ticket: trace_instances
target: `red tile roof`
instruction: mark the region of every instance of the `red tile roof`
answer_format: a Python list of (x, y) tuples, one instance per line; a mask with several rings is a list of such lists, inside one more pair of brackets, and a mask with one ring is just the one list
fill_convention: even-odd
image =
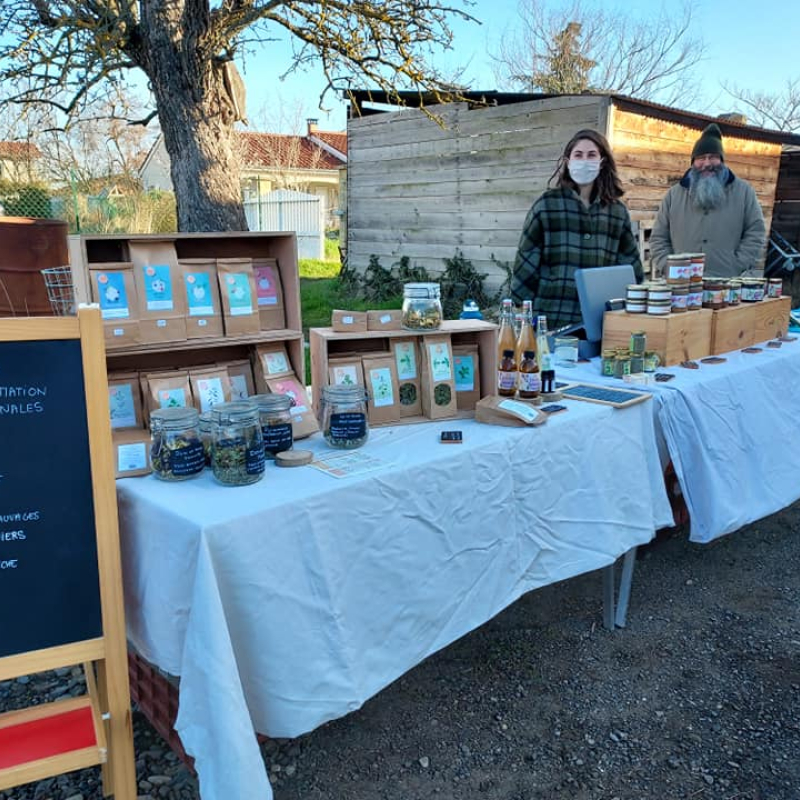
[(347, 132), (314, 131), (313, 135), (342, 154), (347, 154)]
[[(244, 166), (266, 168), (275, 167), (304, 169), (333, 170), (345, 165), (343, 161), (322, 148), (305, 136), (264, 133), (240, 132), (239, 134), (243, 147), (242, 161)], [(346, 144), (346, 134), (329, 134), (343, 137)]]
[(36, 145), (26, 142), (0, 141), (0, 158), (17, 161), (21, 161), (27, 159), (35, 159), (41, 157), (42, 153)]

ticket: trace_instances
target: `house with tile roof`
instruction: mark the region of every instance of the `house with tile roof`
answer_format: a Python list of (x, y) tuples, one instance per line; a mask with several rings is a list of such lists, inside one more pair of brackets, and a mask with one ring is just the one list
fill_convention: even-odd
[(9, 141), (0, 141), (0, 179), (15, 181), (28, 181), (36, 178), (38, 174), (37, 163), (43, 154), (36, 145), (27, 142)]
[[(289, 189), (320, 197), (327, 212), (328, 227), (338, 227), (338, 218), (333, 212), (338, 211), (340, 172), (347, 164), (347, 134), (343, 132), (320, 131), (316, 120), (308, 119), (306, 135), (293, 135), (237, 131), (239, 144), (242, 149), (241, 158), (242, 167), (241, 180), (244, 202), (251, 203), (277, 189)], [(140, 168), (140, 177), (145, 188), (172, 191), (168, 154), (160, 135)]]

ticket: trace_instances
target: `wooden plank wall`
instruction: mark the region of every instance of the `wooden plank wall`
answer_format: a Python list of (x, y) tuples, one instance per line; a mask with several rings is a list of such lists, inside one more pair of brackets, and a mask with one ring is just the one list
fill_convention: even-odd
[(347, 262), (363, 271), (373, 253), (387, 269), (404, 256), (435, 275), (444, 269), (443, 259), (452, 257), (458, 248), (480, 272), (488, 273), (487, 285), (498, 286), (506, 276), (491, 260), (513, 263), (524, 218), (533, 202), (545, 188), (566, 142), (581, 128), (604, 129), (607, 98), (589, 96), (560, 98), (470, 110), (466, 104), (449, 104), (435, 109), (445, 123), (443, 128), (420, 111), (410, 109), (374, 115), (348, 123)]
[(781, 155), (781, 163), (776, 192), (773, 222), (774, 228), (788, 240), (796, 249), (800, 250), (800, 150), (786, 151)]
[[(614, 108), (610, 115), (610, 140), (625, 191), (624, 200), (630, 209), (632, 218), (640, 220), (651, 220), (655, 218), (661, 200), (671, 186), (678, 181), (689, 167), (691, 151), (704, 126), (694, 128)], [(767, 232), (770, 228), (780, 163), (781, 145), (723, 135), (726, 163), (736, 175), (748, 181), (754, 188), (763, 209)]]

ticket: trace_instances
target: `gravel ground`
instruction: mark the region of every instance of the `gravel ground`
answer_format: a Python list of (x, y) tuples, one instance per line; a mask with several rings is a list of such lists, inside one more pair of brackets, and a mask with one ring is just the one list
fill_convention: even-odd
[[(601, 573), (593, 573), (528, 594), (489, 623), (429, 659), (374, 698), (359, 711), (296, 740), (268, 741), (264, 747), (277, 800), (426, 800), (430, 798), (518, 800), (800, 800), (800, 503), (710, 545), (690, 545), (684, 528), (664, 535), (639, 553), (628, 627), (612, 634), (601, 627)], [(137, 712), (134, 721), (140, 798), (182, 800), (198, 797), (196, 781)], [(0, 800), (93, 800), (102, 798), (95, 769), (0, 793)], [(42, 700), (82, 689), (79, 672), (63, 670), (0, 684), (0, 708), (18, 707), (35, 694)]]

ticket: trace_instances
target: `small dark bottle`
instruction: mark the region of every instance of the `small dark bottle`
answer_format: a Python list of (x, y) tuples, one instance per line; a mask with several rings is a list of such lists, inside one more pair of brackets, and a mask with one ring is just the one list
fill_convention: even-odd
[(498, 396), (514, 397), (516, 393), (517, 377), (518, 372), (513, 349), (504, 349), (498, 371)]
[(538, 397), (541, 387), (539, 367), (533, 350), (525, 350), (523, 353), (523, 359), (519, 367), (519, 377), (518, 381), (519, 389), (519, 397), (525, 399), (530, 399)]
[(555, 370), (551, 369), (541, 371), (541, 392), (544, 394), (549, 394), (555, 392)]

